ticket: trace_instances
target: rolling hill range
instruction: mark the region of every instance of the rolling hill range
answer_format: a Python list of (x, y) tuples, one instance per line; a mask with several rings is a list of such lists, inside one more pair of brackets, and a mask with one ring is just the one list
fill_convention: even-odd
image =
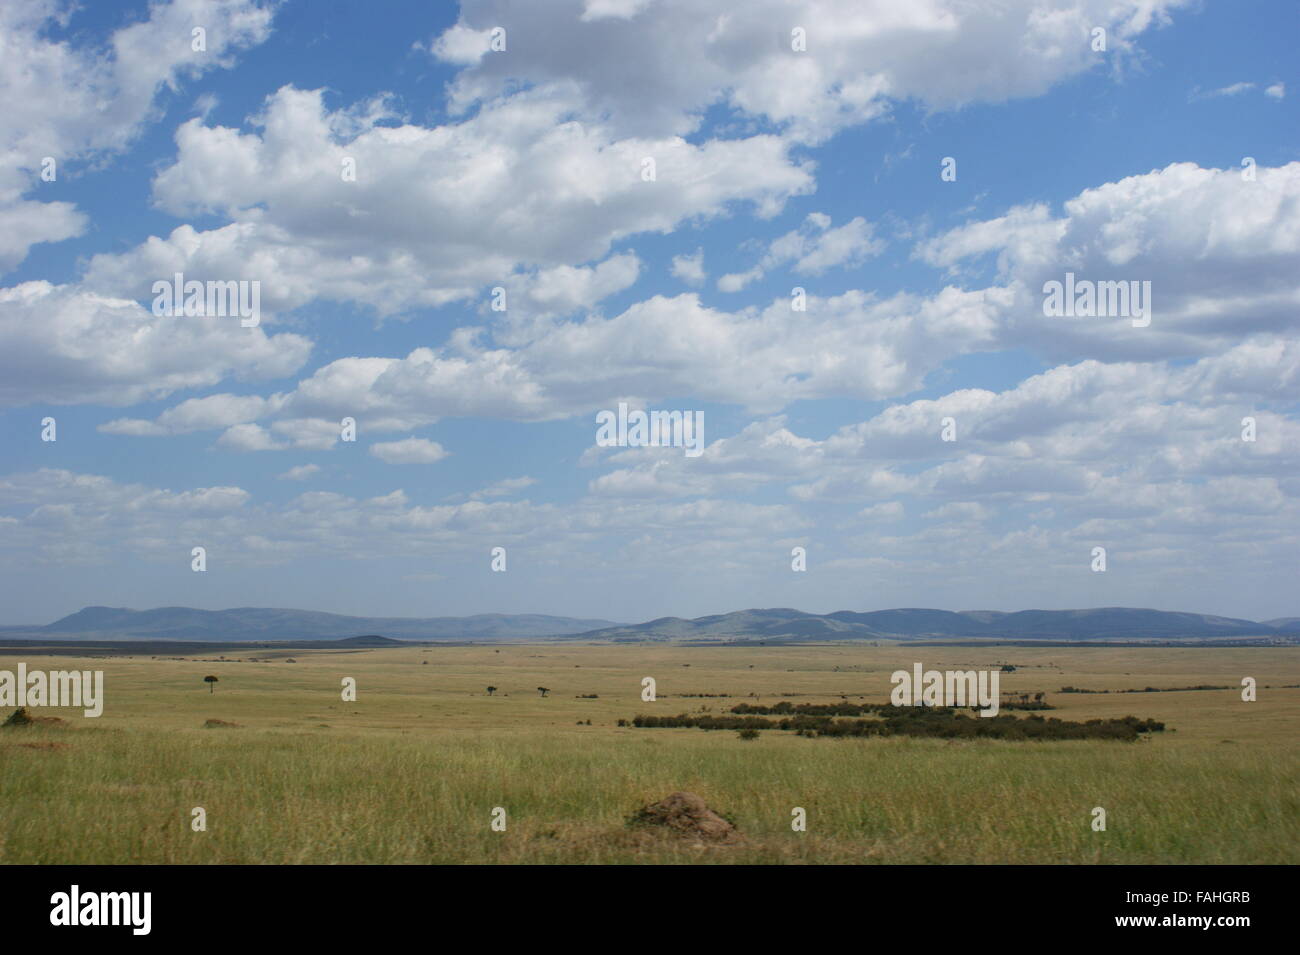
[(399, 640), (494, 640), (534, 638), (616, 626), (613, 621), (538, 615), (485, 614), (465, 617), (406, 618), (359, 617), (292, 609), (244, 608), (216, 611), (179, 607), (138, 610), (90, 606), (43, 627), (0, 627), (0, 639), (60, 639), (227, 641), (303, 640), (348, 638), (373, 634)]
[(1002, 612), (904, 608), (866, 612), (840, 611), (822, 615), (791, 609), (751, 609), (696, 618), (665, 617), (638, 624), (620, 624), (605, 620), (537, 615), (484, 614), (464, 617), (408, 618), (359, 617), (292, 609), (244, 608), (214, 611), (177, 607), (138, 610), (104, 607), (88, 607), (43, 627), (0, 627), (0, 640), (53, 640), (241, 642), (313, 640), (333, 641), (364, 636), (402, 641), (494, 641), (535, 639), (628, 642), (677, 642), (684, 643), (844, 641), (882, 639), (958, 639), (1067, 641), (1071, 642), (1145, 640), (1200, 641), (1221, 639), (1276, 638), (1290, 642), (1300, 639), (1300, 616), (1262, 622), (1200, 614), (1128, 608)]
[(1194, 640), (1255, 637), (1300, 637), (1300, 619), (1287, 618), (1269, 623), (1201, 614), (1126, 608), (1106, 608), (1054, 611), (1030, 610), (1016, 612), (964, 611), (907, 608), (865, 612), (842, 611), (821, 615), (790, 609), (748, 610), (691, 619), (667, 617), (640, 624), (607, 628), (578, 635), (574, 638), (631, 642), (641, 640), (688, 642), (838, 640), (873, 639), (931, 639), (935, 638), (1072, 641), (1155, 639)]

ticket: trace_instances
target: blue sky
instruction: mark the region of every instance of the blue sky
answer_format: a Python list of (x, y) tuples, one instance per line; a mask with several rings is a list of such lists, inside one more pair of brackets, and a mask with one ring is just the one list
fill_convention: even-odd
[[(1294, 3), (1020, 0), (1004, 4), (637, 0), (364, 4), (202, 0), (84, 5), (19, 0), (0, 15), (11, 65), (0, 72), (0, 231), (13, 237), (0, 245), (0, 594), (6, 623), (42, 623), (86, 605), (286, 606), (385, 615), (543, 612), (633, 620), (774, 605), (821, 611), (909, 606), (1005, 610), (1130, 604), (1264, 619), (1295, 614), (1300, 282), (1300, 168), (1293, 45), (1300, 14)], [(1098, 281), (1152, 281), (1152, 325), (1135, 329), (1126, 317), (1047, 318), (1041, 284), (1070, 270)], [(595, 414), (622, 401), (649, 410), (703, 411), (706, 449), (595, 446)], [(150, 285), (183, 269), (188, 279), (260, 282), (261, 321), (152, 315)], [(337, 440), (341, 417), (356, 417), (357, 441)], [(191, 547), (207, 548), (207, 571), (191, 570)], [(506, 312), (487, 307), (495, 286), (507, 289)], [(808, 311), (790, 309), (792, 287), (806, 289)], [(357, 160), (357, 182), (339, 177), (343, 157)], [(504, 574), (489, 566), (494, 546), (508, 551)], [(45, 416), (57, 419), (57, 441), (40, 440)], [(795, 26), (808, 35), (803, 52), (785, 42)], [(55, 181), (40, 178), (44, 156), (57, 158)], [(807, 570), (792, 570), (792, 548), (807, 549)], [(940, 179), (943, 157), (956, 159), (956, 181)], [(1257, 420), (1256, 440), (1241, 440), (1243, 416)], [(1107, 28), (1106, 51), (1091, 49), (1095, 26)], [(956, 441), (940, 440), (943, 418), (955, 419)], [(507, 49), (487, 49), (498, 25)]]

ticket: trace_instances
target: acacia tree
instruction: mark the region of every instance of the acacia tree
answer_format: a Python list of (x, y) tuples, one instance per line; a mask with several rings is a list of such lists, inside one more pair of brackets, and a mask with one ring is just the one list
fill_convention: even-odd
[(550, 690), (547, 688), (539, 686), (537, 689), (542, 697), (544, 698)]
[(489, 696), (493, 695), (497, 689), (495, 686), (487, 686), (486, 690)]
[(215, 683), (218, 682), (218, 677), (214, 675), (208, 675), (203, 678), (205, 682), (209, 684), (210, 688), (210, 693), (214, 693), (215, 689)]

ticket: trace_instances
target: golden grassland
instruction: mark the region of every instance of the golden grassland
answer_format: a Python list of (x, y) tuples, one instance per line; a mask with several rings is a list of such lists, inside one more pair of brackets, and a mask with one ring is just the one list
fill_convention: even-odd
[[(1297, 863), (1300, 851), (1300, 689), (1275, 688), (1300, 682), (1300, 649), (925, 647), (861, 646), (731, 648), (583, 645), (491, 645), (336, 651), (226, 651), (227, 662), (126, 657), (0, 657), (0, 668), (104, 670), (106, 705), (98, 720), (56, 709), (67, 725), (0, 729), (0, 863), (176, 863)], [(771, 730), (748, 742), (733, 732), (617, 727), (637, 713), (724, 712), (737, 702), (887, 701), (890, 673), (919, 661), (932, 670), (982, 668), (1009, 661), (1019, 669), (1002, 675), (1003, 694), (1045, 691), (1061, 719), (1134, 716), (1163, 720), (1170, 729), (1135, 743), (966, 741), (897, 738), (811, 739)], [(708, 846), (628, 829), (624, 822), (637, 808), (677, 790), (694, 791), (736, 823), (744, 837), (738, 845)], [(1244, 675), (1260, 683), (1258, 702), (1242, 703), (1240, 690), (1063, 696), (1063, 685), (1100, 689), (1239, 684)], [(1100, 805), (1108, 814), (1106, 832), (1091, 831), (1091, 810)], [(657, 679), (658, 701), (639, 699), (644, 676)], [(807, 832), (791, 831), (792, 807), (807, 809)], [(357, 680), (357, 702), (340, 700), (343, 677)], [(207, 832), (191, 831), (192, 808), (206, 809)], [(506, 832), (489, 828), (493, 807), (506, 808)], [(239, 728), (204, 729), (207, 719), (234, 721)], [(201, 678), (219, 676), (214, 694)]]

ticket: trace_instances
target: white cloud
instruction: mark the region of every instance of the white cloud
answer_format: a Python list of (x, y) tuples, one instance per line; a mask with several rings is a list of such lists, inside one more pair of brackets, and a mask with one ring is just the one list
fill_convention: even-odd
[(217, 441), (217, 447), (229, 450), (243, 452), (271, 450), (282, 450), (287, 446), (277, 442), (271, 433), (261, 426), (254, 423), (248, 423), (229, 426)]
[[(1215, 98), (1234, 97), (1261, 88), (1259, 83), (1242, 81), (1207, 92), (1201, 92), (1199, 88), (1194, 90), (1191, 96), (1192, 101)], [(1263, 87), (1262, 91), (1265, 96), (1279, 100), (1285, 98), (1285, 84), (1280, 82)]]
[(437, 462), (447, 456), (448, 452), (438, 443), (426, 439), (409, 438), (400, 441), (375, 443), (370, 446), (369, 453), (390, 464), (424, 464)]
[[(0, 289), (0, 404), (12, 406), (43, 402), (58, 404), (93, 403), (123, 405), (166, 396), (186, 388), (211, 387), (226, 378), (275, 378), (291, 374), (304, 365), (312, 344), (300, 335), (285, 333), (269, 335), (260, 327), (242, 328), (238, 319), (157, 317), (136, 302), (89, 293), (76, 286), (56, 286), (42, 280)], [(175, 411), (179, 419), (190, 411)]]
[(537, 483), (536, 479), (527, 476), (523, 476), (518, 478), (504, 479), (487, 487), (471, 493), (468, 499), (475, 500), (480, 500), (498, 497), (510, 496)]
[[(575, 265), (605, 258), (616, 240), (643, 232), (671, 232), (680, 222), (722, 215), (742, 201), (763, 217), (777, 213), (789, 197), (812, 191), (811, 163), (790, 158), (790, 144), (771, 134), (693, 144), (676, 137), (614, 139), (602, 124), (571, 121), (575, 102), (562, 91), (527, 91), (488, 105), (463, 123), (436, 127), (376, 125), (378, 114), (325, 110), (321, 92), (284, 88), (269, 97), (253, 133), (188, 121), (177, 132), (178, 161), (158, 174), (153, 191), (161, 207), (177, 216), (211, 212), (231, 218), (230, 224), (201, 232), (186, 224), (123, 254), (100, 254), (90, 261), (87, 286), (121, 295), (144, 296), (153, 280), (182, 270), (188, 278), (260, 279), (263, 307), (277, 312), (319, 299), (360, 302), (384, 313), (466, 299), (521, 272), (539, 271), (527, 281), (534, 295), (554, 297), (557, 307), (587, 304), (634, 281), (639, 267), (635, 256), (618, 255), (590, 270)], [(643, 157), (656, 159), (656, 181), (641, 180)], [(356, 182), (342, 180), (343, 159), (356, 162)]]
[[(435, 55), (465, 68), (451, 84), (451, 104), (462, 111), (515, 85), (577, 85), (587, 105), (585, 116), (614, 116), (623, 136), (633, 130), (659, 135), (685, 135), (697, 128), (707, 107), (720, 103), (778, 124), (787, 134), (810, 141), (824, 140), (836, 130), (883, 114), (892, 100), (915, 99), (932, 108), (956, 108), (967, 103), (1041, 94), (1059, 81), (1107, 63), (1090, 49), (1090, 30), (1107, 27), (1110, 59), (1133, 52), (1133, 40), (1181, 4), (1180, 0), (1077, 0), (1067, 5), (1045, 0), (1006, 0), (997, 4), (974, 4), (950, 0), (659, 0), (653, 3), (509, 0), (464, 0), (459, 21), (430, 45)], [(506, 54), (482, 55), (484, 31), (503, 26), (515, 41)], [(792, 29), (806, 31), (807, 52), (792, 51)]]
[(307, 464), (291, 468), (277, 476), (280, 480), (288, 480), (301, 481), (313, 476), (322, 470), (317, 464)]
[(182, 434), (198, 431), (229, 428), (234, 425), (252, 422), (272, 412), (282, 403), (282, 396), (276, 395), (268, 399), (256, 395), (240, 396), (229, 394), (217, 394), (201, 398), (189, 399), (165, 411), (154, 421), (134, 419), (117, 419), (100, 426), (98, 430), (105, 433), (141, 436), (156, 436)]
[(619, 19), (631, 19), (651, 6), (654, 0), (584, 0), (584, 7), (580, 19), (584, 21), (593, 21), (610, 18)]
[(671, 274), (692, 287), (701, 287), (708, 277), (703, 264), (703, 248), (698, 248), (692, 255), (676, 255), (671, 261)]
[(551, 314), (565, 314), (580, 309), (589, 308), (610, 295), (630, 287), (636, 280), (640, 271), (640, 261), (633, 252), (610, 257), (593, 268), (562, 266), (537, 271), (530, 276), (525, 294), (535, 305)]
[(764, 273), (760, 268), (755, 267), (744, 272), (723, 274), (718, 280), (717, 286), (720, 291), (731, 293), (742, 291), (746, 287), (762, 277)]
[(726, 292), (739, 291), (774, 268), (788, 264), (796, 274), (817, 276), (834, 267), (857, 267), (868, 257), (880, 254), (885, 249), (885, 242), (874, 237), (874, 227), (861, 217), (857, 217), (842, 226), (832, 229), (829, 215), (814, 212), (808, 215), (800, 227), (773, 240), (759, 263), (747, 272), (724, 275), (718, 282), (719, 289)]
[(648, 399), (688, 393), (702, 400), (738, 403), (759, 411), (773, 411), (801, 398), (844, 396), (878, 398), (912, 391), (946, 358), (992, 340), (994, 314), (1006, 304), (997, 291), (964, 293), (948, 288), (929, 300), (902, 294), (883, 300), (856, 290), (834, 298), (809, 298), (808, 312), (793, 312), (787, 298), (763, 308), (731, 313), (704, 307), (694, 294), (655, 298), (633, 305), (618, 316), (558, 325), (523, 348), (507, 351), (459, 343), (455, 349), (417, 349), (401, 360), (341, 359), (319, 370), (286, 399), (285, 414), (304, 410), (328, 416), (353, 412), (392, 422), (429, 422), (438, 417), (467, 416), (546, 420), (606, 407), (632, 394)]
[[(0, 67), (0, 167), (0, 275), (23, 261), (31, 245), (81, 235), (87, 221), (69, 202), (22, 200), (24, 194), (38, 189), (42, 195), (57, 195), (58, 183), (66, 181), (79, 161), (128, 146), (151, 115), (159, 90), (216, 67), (229, 68), (234, 54), (264, 41), (271, 31), (272, 7), (247, 0), (178, 0), (150, 3), (147, 19), (118, 29), (101, 48), (51, 39), (49, 27), (68, 22), (67, 4), (53, 0), (7, 0), (0, 8), (0, 36), (5, 37)], [(191, 50), (191, 28), (199, 24), (209, 31), (206, 52)], [(58, 179), (48, 184), (38, 178), (44, 157), (56, 159)]]
[[(1300, 426), (1283, 414), (1300, 395), (1300, 342), (1248, 343), (1193, 364), (1084, 362), (1056, 367), (999, 393), (971, 388), (891, 406), (868, 421), (842, 427), (821, 441), (791, 433), (782, 417), (754, 422), (732, 436), (713, 438), (701, 458), (686, 459), (665, 449), (629, 449), (604, 460), (616, 469), (591, 481), (592, 494), (626, 498), (685, 497), (757, 490), (770, 485), (784, 486), (794, 499), (890, 500), (901, 495), (962, 504), (964, 509), (938, 510), (934, 516), (976, 516), (974, 505), (998, 500), (998, 508), (1034, 497), (1083, 514), (1092, 505), (1100, 513), (1124, 497), (1114, 491), (1118, 481), (1134, 488), (1172, 488), (1237, 476), (1292, 483), (1300, 496), (1300, 482), (1290, 476), (1300, 461)], [(1243, 417), (1257, 420), (1257, 441), (1241, 441)], [(868, 507), (861, 515), (872, 519), (903, 515), (899, 510)], [(943, 420), (955, 419), (956, 441), (942, 441)], [(1208, 493), (1197, 507), (1214, 506)]]
[(0, 561), (91, 565), (135, 560), (188, 565), (190, 541), (200, 540), (232, 568), (297, 562), (305, 552), (325, 561), (401, 557), (469, 560), (482, 555), (485, 538), (510, 547), (512, 556), (527, 552), (533, 565), (568, 572), (574, 546), (590, 546), (595, 539), (618, 555), (619, 564), (645, 571), (672, 561), (736, 561), (750, 549), (755, 535), (787, 534), (807, 525), (787, 507), (720, 500), (674, 501), (649, 503), (585, 500), (567, 508), (506, 500), (470, 500), (455, 504), (417, 505), (401, 490), (361, 500), (329, 491), (307, 491), (281, 507), (257, 501), (240, 488), (203, 488), (178, 493), (55, 468), (0, 477), (0, 511), (10, 518), (0, 539)]
[[(642, 263), (635, 253), (631, 251), (614, 255), (593, 266), (559, 266), (515, 274), (492, 288), (479, 307), (479, 313), (492, 321), (494, 340), (503, 346), (523, 345), (544, 333), (554, 325), (553, 319), (594, 309), (599, 302), (632, 286), (641, 274)], [(504, 310), (497, 312), (498, 288), (504, 290)]]
[[(916, 255), (930, 264), (955, 268), (976, 257), (997, 252), (997, 270), (1014, 303), (1004, 314), (998, 339), (1004, 344), (1030, 348), (1054, 360), (1088, 356), (1106, 360), (1194, 357), (1219, 353), (1251, 336), (1294, 332), (1300, 312), (1300, 274), (1293, 266), (1300, 254), (1300, 166), (1299, 162), (1276, 168), (1258, 167), (1254, 181), (1245, 180), (1238, 169), (1204, 169), (1193, 163), (1180, 163), (1089, 189), (1064, 203), (1064, 217), (1053, 219), (1045, 206), (1020, 207), (1000, 218), (968, 224), (920, 244)], [(1096, 281), (1150, 281), (1153, 306), (1150, 327), (1135, 328), (1127, 317), (1050, 317), (1043, 315), (1044, 282), (1063, 281), (1068, 270), (1078, 279)]]
[(81, 235), (84, 231), (88, 220), (85, 215), (77, 211), (74, 204), (66, 202), (39, 202), (13, 199), (7, 202), (0, 193), (0, 274), (10, 271), (25, 259), (31, 246), (46, 242), (56, 242)]
[(902, 503), (897, 501), (887, 501), (864, 508), (858, 512), (858, 516), (869, 521), (895, 521), (905, 517), (905, 509)]
[[(964, 292), (949, 288), (928, 299), (901, 293), (885, 300), (857, 290), (829, 298), (809, 297), (807, 312), (794, 312), (787, 298), (763, 308), (729, 312), (706, 308), (693, 293), (639, 302), (613, 318), (592, 315), (580, 322), (552, 323), (516, 349), (485, 346), (473, 329), (461, 329), (444, 348), (417, 348), (403, 358), (353, 357), (334, 360), (299, 382), (293, 391), (267, 399), (259, 414), (278, 419), (272, 426), (290, 436), (290, 421), (315, 421), (319, 448), (332, 445), (342, 416), (356, 417), (359, 428), (371, 432), (412, 430), (451, 416), (536, 421), (553, 420), (615, 406), (621, 400), (643, 401), (687, 393), (701, 400), (741, 404), (759, 413), (774, 412), (797, 400), (830, 397), (884, 398), (912, 391), (948, 358), (993, 342), (995, 318), (1011, 301), (1003, 290)], [(277, 445), (256, 427), (240, 423), (222, 441), (226, 447), (267, 449)], [(199, 414), (177, 408), (161, 417), (156, 427), (132, 425), (133, 433), (163, 433), (181, 421), (198, 421)], [(236, 407), (248, 414), (259, 411), (251, 401)], [(236, 405), (224, 402), (221, 408), (233, 415)]]
[(1211, 97), (1229, 97), (1236, 96), (1256, 88), (1256, 84), (1252, 82), (1239, 82), (1209, 92), (1204, 96)]

